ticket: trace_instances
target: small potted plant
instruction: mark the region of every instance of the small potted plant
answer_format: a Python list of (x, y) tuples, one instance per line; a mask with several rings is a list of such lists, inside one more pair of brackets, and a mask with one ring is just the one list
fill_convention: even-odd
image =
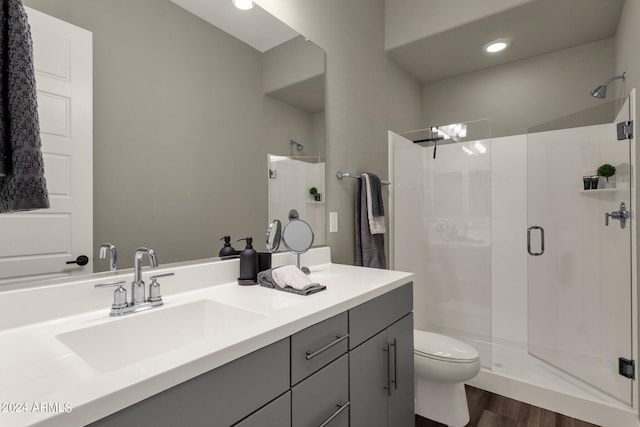
[(609, 177), (612, 177), (616, 172), (616, 168), (613, 166), (609, 164), (602, 164), (597, 170), (597, 175), (605, 178), (606, 180), (605, 185), (604, 183), (604, 188), (613, 188), (615, 185), (615, 183), (610, 183), (609, 181)]
[(309, 190), (310, 195), (312, 200), (317, 201), (321, 201), (322, 194), (317, 191), (319, 190), (315, 187), (311, 187)]

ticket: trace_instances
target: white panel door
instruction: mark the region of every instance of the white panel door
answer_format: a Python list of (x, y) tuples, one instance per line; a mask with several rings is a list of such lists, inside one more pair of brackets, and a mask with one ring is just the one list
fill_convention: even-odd
[[(628, 176), (631, 164), (629, 140), (617, 141), (615, 123), (528, 134), (528, 220), (530, 240), (528, 263), (528, 331), (529, 353), (596, 387), (628, 405), (632, 403), (632, 381), (618, 374), (618, 358), (632, 359), (631, 264), (631, 234), (634, 227), (633, 219), (627, 220), (624, 229), (616, 219), (605, 223), (605, 213), (619, 210), (621, 201), (634, 213)], [(582, 176), (595, 174), (598, 167), (606, 162), (616, 166), (617, 188), (584, 190)], [(629, 120), (628, 104), (616, 121)]]
[[(6, 244), (0, 245), (0, 284), (11, 282), (89, 273), (93, 271), (92, 262), (93, 231), (92, 186), (92, 33), (32, 9), (26, 7), (33, 39), (38, 105), (45, 172), (50, 200), (50, 209), (0, 215), (0, 234)], [(75, 259), (80, 255), (86, 255), (89, 259), (88, 264), (81, 266), (65, 263)]]

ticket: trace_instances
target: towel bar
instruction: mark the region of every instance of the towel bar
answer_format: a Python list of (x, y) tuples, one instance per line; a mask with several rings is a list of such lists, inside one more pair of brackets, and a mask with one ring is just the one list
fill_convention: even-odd
[[(346, 177), (349, 178), (360, 178), (360, 176), (351, 174), (350, 173), (346, 173), (339, 171), (336, 174), (336, 178), (339, 180)], [(381, 180), (381, 184), (384, 186), (390, 185), (392, 183), (388, 181)]]

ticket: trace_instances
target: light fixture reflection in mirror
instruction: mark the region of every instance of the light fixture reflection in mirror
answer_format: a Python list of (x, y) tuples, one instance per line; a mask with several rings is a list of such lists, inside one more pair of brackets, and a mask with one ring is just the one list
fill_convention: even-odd
[(289, 217), (289, 212), (293, 210), (297, 211), (300, 218), (308, 222), (316, 237), (313, 244), (317, 246), (325, 245), (325, 163), (317, 157), (301, 157), (281, 156), (268, 154), (268, 180), (269, 216), (270, 220), (278, 219), (286, 222)]

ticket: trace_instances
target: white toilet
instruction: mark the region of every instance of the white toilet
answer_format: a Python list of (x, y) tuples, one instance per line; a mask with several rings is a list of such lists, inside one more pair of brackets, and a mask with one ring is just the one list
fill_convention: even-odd
[(416, 401), (415, 410), (418, 415), (454, 427), (464, 427), (469, 421), (469, 413), (464, 386), (464, 382), (476, 376), (480, 370), (481, 366), (478, 350), (469, 345), (451, 337), (424, 331), (414, 330), (414, 358), (416, 393), (415, 397)]

